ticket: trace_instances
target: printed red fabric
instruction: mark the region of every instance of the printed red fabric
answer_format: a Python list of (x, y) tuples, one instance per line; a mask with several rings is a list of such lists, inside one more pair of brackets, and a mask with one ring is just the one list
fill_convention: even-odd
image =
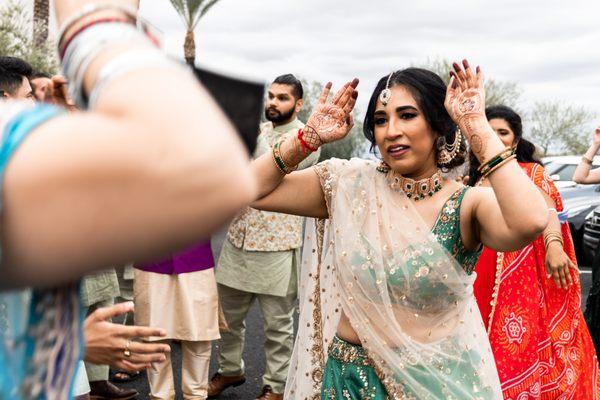
[[(578, 271), (571, 270), (573, 285), (567, 289), (559, 289), (552, 278), (546, 277), (544, 237), (540, 236), (533, 242), (519, 251), (508, 253), (498, 253), (486, 248), (476, 266), (477, 277), (474, 286), (475, 295), (487, 330), (497, 366), (504, 398), (508, 400), (557, 399), (600, 399), (600, 379), (597, 356), (580, 308), (581, 298), (581, 288)], [(555, 185), (540, 165), (533, 163), (521, 163), (521, 167), (535, 183), (539, 187), (553, 199), (559, 212), (563, 210), (562, 200)], [(562, 224), (565, 253), (576, 263), (574, 247), (568, 224)]]

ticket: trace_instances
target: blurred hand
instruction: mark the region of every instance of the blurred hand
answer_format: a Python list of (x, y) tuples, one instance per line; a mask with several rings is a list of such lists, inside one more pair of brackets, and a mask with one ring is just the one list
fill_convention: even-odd
[(558, 242), (551, 242), (546, 252), (546, 268), (548, 276), (553, 278), (558, 288), (566, 288), (573, 283), (570, 271), (571, 268), (577, 271), (579, 271), (577, 266), (575, 265), (564, 251), (563, 246)]
[(598, 145), (600, 145), (600, 126), (598, 126), (595, 130), (593, 136), (593, 144)]
[(63, 76), (57, 75), (51, 78), (52, 84), (50, 89), (46, 93), (45, 101), (68, 109), (72, 110), (76, 109), (75, 105), (68, 93), (68, 82)]
[[(153, 362), (162, 362), (166, 360), (165, 353), (170, 352), (170, 346), (160, 343), (144, 343), (133, 340), (150, 337), (163, 337), (167, 334), (161, 329), (136, 326), (128, 326), (110, 322), (111, 318), (133, 311), (134, 307), (132, 302), (117, 304), (111, 307), (101, 308), (92, 313), (84, 322), (85, 350), (84, 360), (90, 362), (101, 365), (108, 365), (117, 369), (129, 372), (135, 372), (148, 368)], [(126, 355), (128, 349), (130, 356)]]

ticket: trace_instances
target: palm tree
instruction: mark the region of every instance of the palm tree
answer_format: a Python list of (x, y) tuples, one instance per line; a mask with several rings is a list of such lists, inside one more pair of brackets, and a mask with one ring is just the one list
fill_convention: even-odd
[(45, 43), (48, 37), (49, 11), (49, 0), (34, 0), (33, 23), (33, 38), (34, 44), (37, 48), (41, 48)]
[(218, 2), (218, 0), (170, 0), (172, 4), (184, 21), (187, 31), (185, 36), (184, 49), (184, 56), (187, 63), (192, 66), (195, 64), (196, 52), (196, 48), (194, 34), (194, 30), (200, 19), (208, 12), (210, 8)]

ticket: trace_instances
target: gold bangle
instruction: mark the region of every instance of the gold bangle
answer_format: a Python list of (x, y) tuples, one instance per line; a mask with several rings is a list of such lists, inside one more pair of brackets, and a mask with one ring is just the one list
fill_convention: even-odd
[(548, 248), (549, 244), (554, 241), (558, 241), (559, 242), (564, 246), (564, 240), (562, 236), (562, 232), (558, 231), (552, 231), (544, 234), (543, 238), (544, 240), (544, 244), (545, 248)]
[(559, 242), (561, 245), (561, 247), (564, 247), (564, 243), (561, 239), (554, 237), (553, 237), (548, 240), (544, 242), (544, 246), (547, 250), (549, 246), (549, 245), (554, 242)]
[(277, 167), (282, 173), (287, 174), (288, 174), (296, 170), (298, 168), (297, 164), (295, 167), (291, 168), (286, 165), (281, 156), (280, 147), (284, 139), (283, 139), (279, 141), (273, 146), (272, 152), (273, 158)]
[(593, 162), (594, 161), (590, 159), (585, 156), (582, 156), (581, 159), (583, 162), (591, 166), (592, 166)]
[(515, 149), (508, 147), (482, 164), (478, 169), (478, 173), (484, 174), (488, 170), (492, 168), (498, 164), (498, 163), (507, 158), (514, 153)]
[(546, 233), (544, 236), (544, 240), (545, 240), (551, 237), (557, 237), (562, 239), (562, 233), (557, 231), (553, 231)]
[(489, 177), (491, 174), (500, 168), (516, 158), (516, 155), (512, 154), (507, 158), (503, 160), (493, 167), (485, 172), (486, 173), (482, 173), (482, 177), (485, 178)]

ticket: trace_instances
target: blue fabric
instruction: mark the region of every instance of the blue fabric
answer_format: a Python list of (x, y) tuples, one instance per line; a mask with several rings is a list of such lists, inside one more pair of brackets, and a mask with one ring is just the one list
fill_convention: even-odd
[[(59, 398), (69, 397), (76, 364), (71, 360), (80, 358), (82, 341), (81, 324), (83, 317), (83, 310), (79, 302), (78, 285), (74, 284), (62, 288), (47, 290), (24, 290), (16, 292), (0, 292), (0, 400), (17, 400), (26, 399), (44, 400), (50, 397)], [(3, 188), (4, 173), (11, 158), (25, 138), (39, 125), (61, 113), (61, 109), (46, 104), (22, 110), (1, 129), (0, 158), (0, 192)], [(61, 318), (54, 318), (57, 314)]]
[(557, 214), (560, 222), (563, 223), (567, 222), (568, 220), (568, 210), (563, 210), (565, 211), (560, 212)]

